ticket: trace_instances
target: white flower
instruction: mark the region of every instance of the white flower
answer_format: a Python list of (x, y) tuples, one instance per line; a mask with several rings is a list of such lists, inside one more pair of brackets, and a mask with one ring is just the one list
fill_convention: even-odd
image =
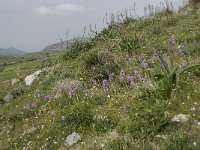
[(193, 144), (196, 148), (197, 143), (195, 142), (193, 142)]

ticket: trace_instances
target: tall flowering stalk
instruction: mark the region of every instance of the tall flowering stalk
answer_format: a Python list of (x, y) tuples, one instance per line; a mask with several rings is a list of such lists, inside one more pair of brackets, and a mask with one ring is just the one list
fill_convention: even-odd
[(123, 81), (127, 78), (126, 77), (124, 71), (121, 71), (120, 74), (120, 80)]
[(103, 80), (102, 84), (104, 89), (108, 89), (109, 87), (109, 85), (108, 80)]
[(109, 73), (109, 79), (107, 79), (111, 82), (113, 80), (114, 80), (115, 73), (111, 73), (110, 75)]

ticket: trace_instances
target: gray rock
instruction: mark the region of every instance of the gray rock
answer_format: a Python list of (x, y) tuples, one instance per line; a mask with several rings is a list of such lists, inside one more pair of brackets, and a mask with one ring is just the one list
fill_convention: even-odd
[(181, 114), (177, 114), (179, 115), (176, 115), (173, 117), (171, 121), (173, 122), (177, 122), (184, 123), (188, 122), (191, 118), (189, 115)]
[(6, 95), (3, 99), (4, 101), (8, 103), (9, 102), (10, 102), (14, 100), (14, 95), (10, 93)]
[(78, 134), (74, 132), (75, 133), (73, 133), (67, 137), (64, 143), (65, 146), (71, 146), (75, 144), (79, 141), (81, 140), (81, 136)]

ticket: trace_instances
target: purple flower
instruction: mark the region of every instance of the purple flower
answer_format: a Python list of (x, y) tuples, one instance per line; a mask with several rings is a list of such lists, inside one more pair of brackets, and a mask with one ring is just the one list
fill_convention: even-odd
[(129, 82), (132, 82), (134, 80), (134, 76), (128, 76), (128, 78), (127, 78)]
[(40, 96), (40, 94), (38, 93), (34, 93), (33, 96), (35, 99), (39, 98)]
[(49, 96), (45, 96), (45, 100), (48, 101), (49, 100)]
[(96, 67), (94, 66), (91, 68), (94, 73), (96, 71)]
[(182, 57), (183, 53), (182, 49), (179, 49), (177, 53), (180, 57), (181, 55)]
[(169, 48), (170, 48), (174, 47), (175, 43), (174, 37), (172, 35), (168, 40), (168, 44)]
[(140, 81), (142, 80), (142, 74), (138, 71), (136, 70), (135, 69), (134, 74), (135, 79), (136, 79)]
[(39, 105), (35, 102), (33, 102), (32, 105), (33, 108), (37, 108), (38, 106)]
[(142, 62), (142, 66), (144, 69), (148, 68), (148, 64), (144, 61)]
[(146, 57), (145, 59), (145, 54), (143, 52), (140, 56), (140, 60), (141, 62), (145, 61)]
[(165, 69), (163, 68), (167, 68), (168, 65), (166, 57), (162, 56), (164, 57), (161, 57), (161, 63), (162, 61), (161, 68)]
[(109, 79), (107, 79), (111, 82), (113, 80), (114, 80), (115, 73), (111, 73), (110, 75), (109, 73)]
[(153, 61), (157, 60), (157, 57), (158, 55), (156, 50), (154, 50), (152, 56), (152, 60), (155, 60)]
[(110, 88), (109, 87), (108, 80), (103, 80), (102, 85), (103, 83), (103, 88), (106, 89)]
[(120, 80), (122, 81), (126, 79), (126, 77), (124, 71), (121, 71), (120, 74)]
[(164, 64), (162, 64), (160, 65), (161, 69), (165, 69), (165, 68)]
[(75, 93), (77, 89), (78, 88), (74, 85), (76, 84), (71, 83), (68, 88), (68, 92), (70, 96), (75, 95)]
[(30, 104), (26, 104), (26, 109), (30, 109), (31, 107), (31, 105)]
[(97, 85), (97, 81), (96, 80), (92, 80), (93, 85), (97, 86), (95, 85)]

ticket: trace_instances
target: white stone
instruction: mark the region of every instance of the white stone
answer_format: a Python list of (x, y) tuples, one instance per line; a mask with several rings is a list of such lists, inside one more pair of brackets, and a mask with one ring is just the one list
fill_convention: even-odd
[(78, 134), (74, 132), (75, 133), (73, 133), (67, 137), (67, 138), (64, 143), (65, 146), (72, 146), (72, 145), (77, 143), (77, 142), (81, 140), (81, 136)]
[(16, 78), (14, 78), (14, 80), (13, 78), (11, 82), (12, 84), (13, 85), (19, 82), (20, 80)]
[(26, 85), (29, 86), (33, 83), (34, 80), (38, 79), (38, 77), (42, 72), (42, 70), (39, 70), (37, 71), (31, 75), (27, 76), (25, 79)]
[(160, 138), (166, 140), (169, 138), (169, 135), (157, 135), (154, 137)]
[(179, 115), (175, 115), (172, 119), (171, 121), (174, 122), (178, 122), (185, 123), (189, 121), (190, 120), (190, 116), (189, 115), (181, 114), (177, 114)]

